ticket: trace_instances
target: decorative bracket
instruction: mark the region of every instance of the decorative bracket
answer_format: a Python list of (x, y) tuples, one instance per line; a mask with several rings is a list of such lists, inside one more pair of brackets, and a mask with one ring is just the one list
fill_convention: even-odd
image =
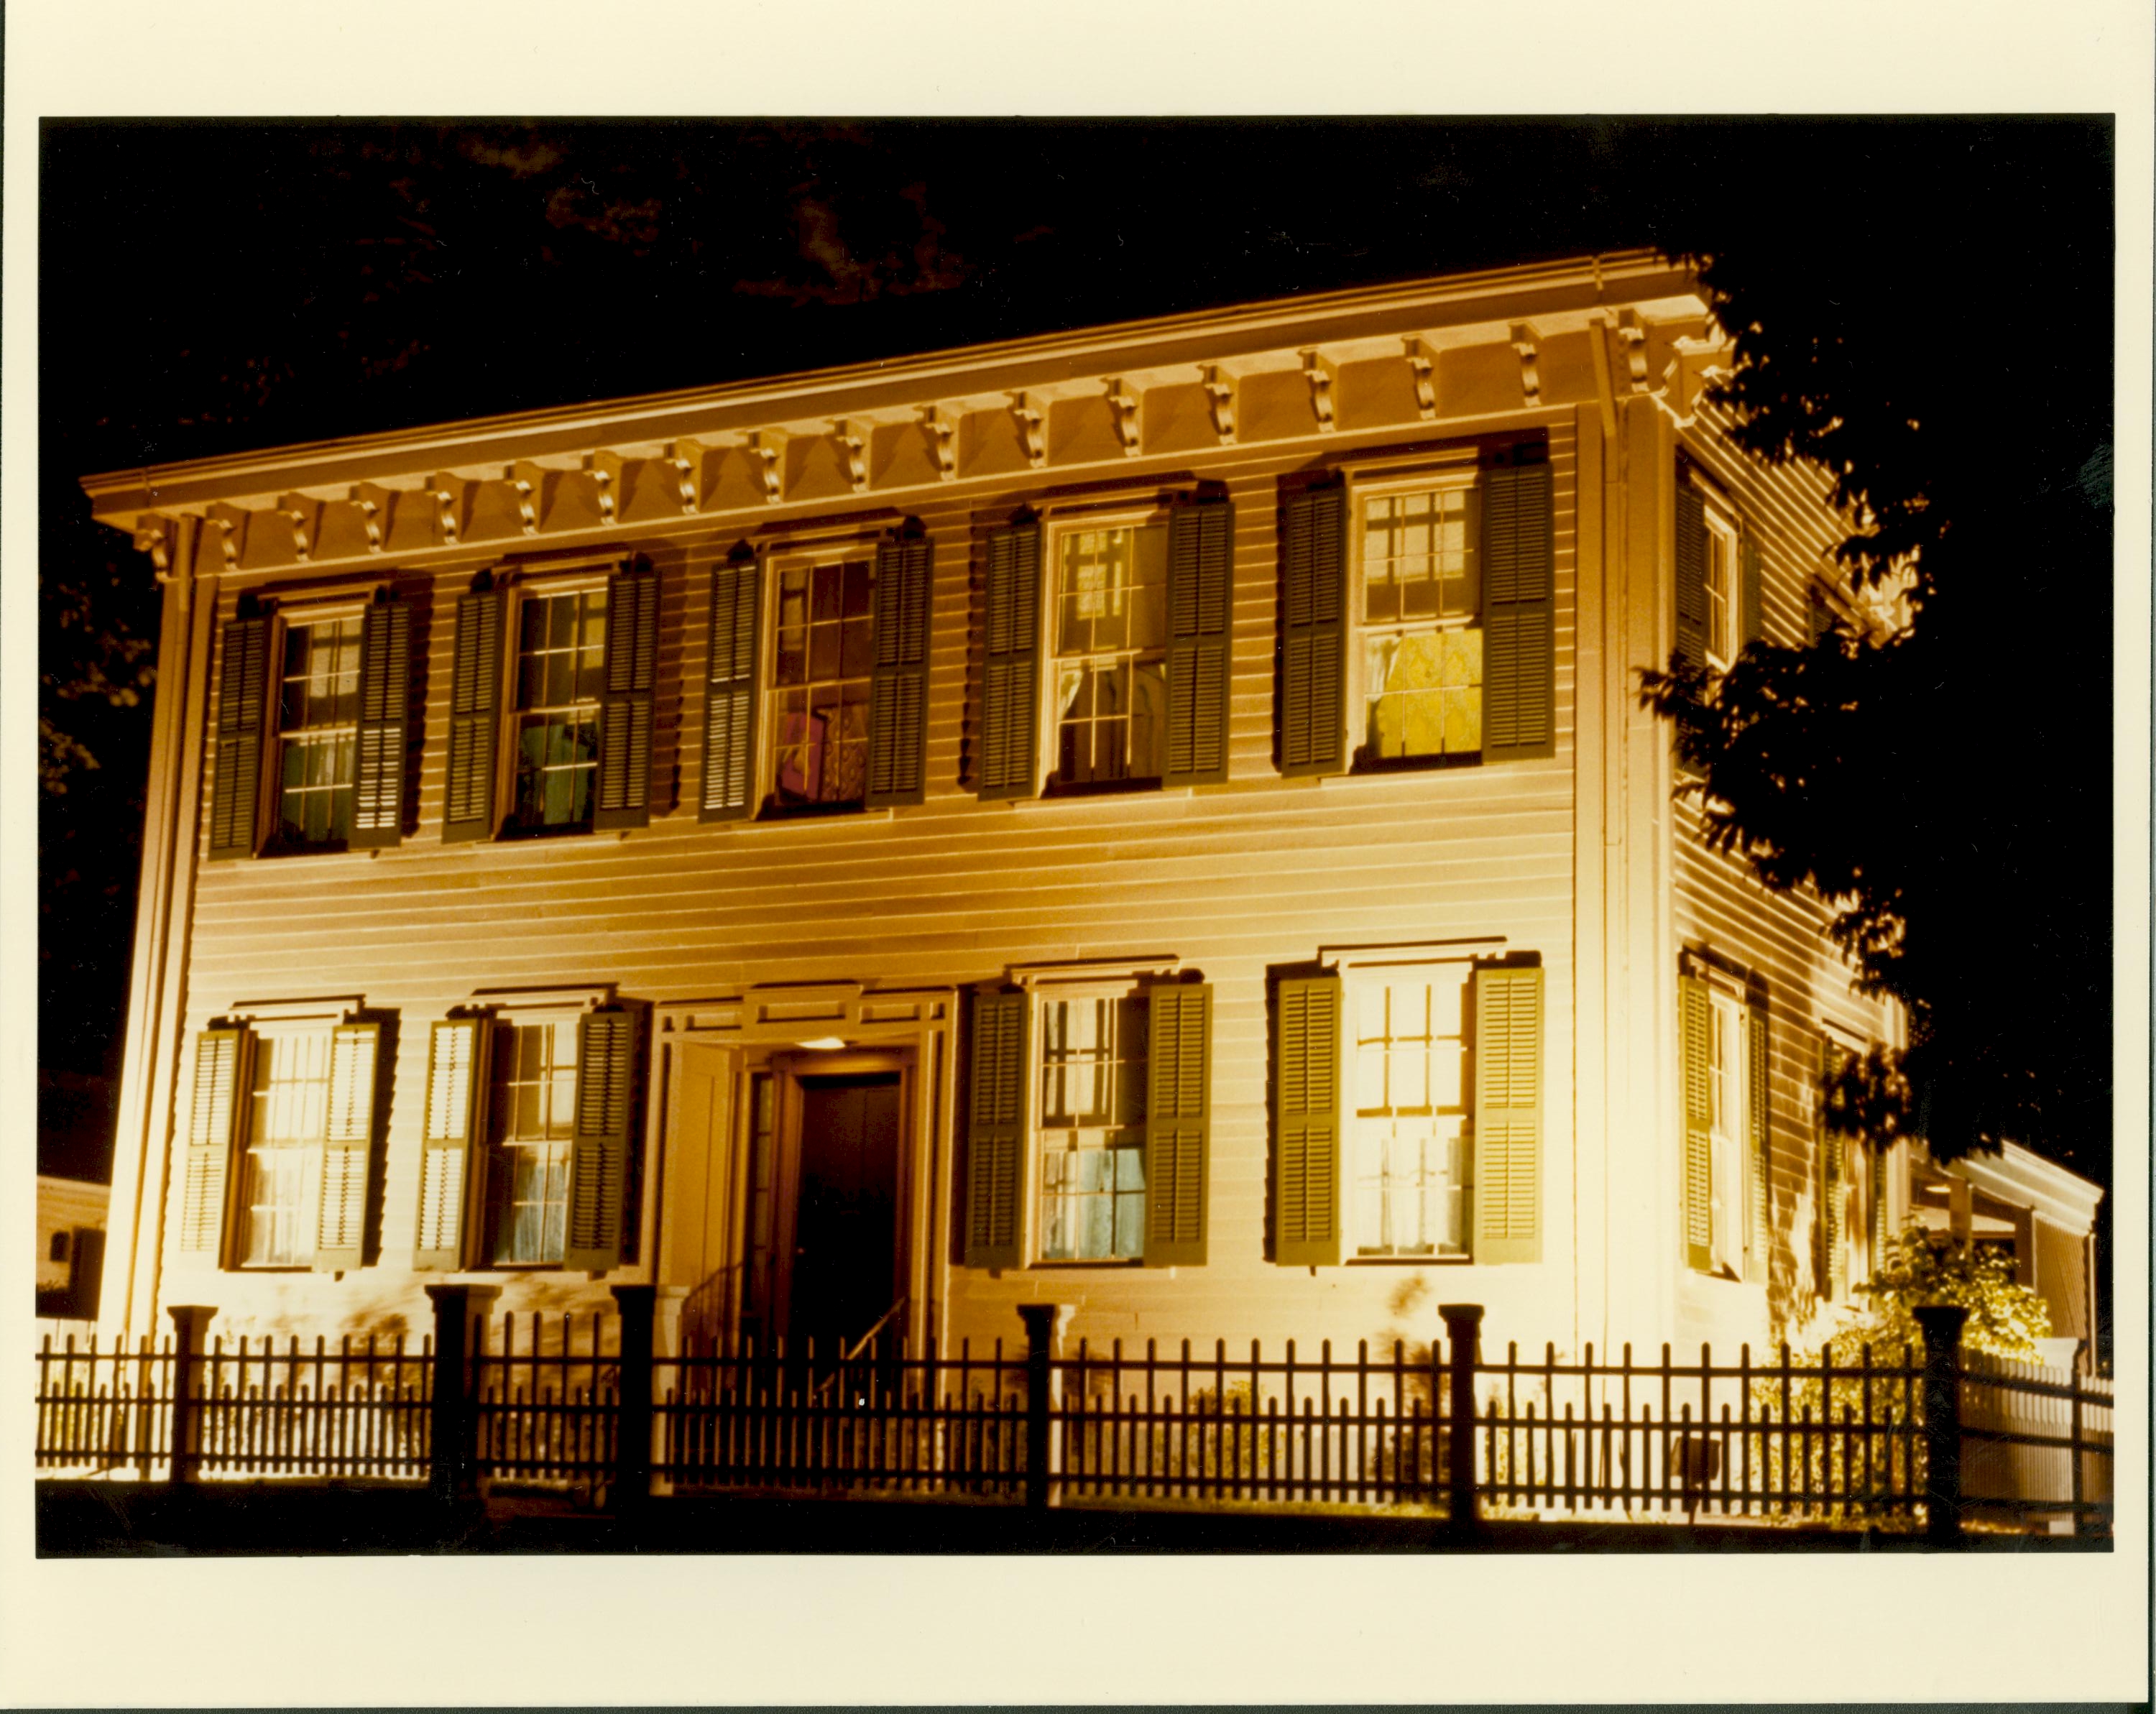
[(1219, 444), (1225, 445), (1235, 442), (1236, 429), (1236, 387), (1235, 380), (1217, 365), (1206, 365), (1203, 371), (1203, 386), (1207, 394), (1214, 430)]
[(452, 475), (439, 474), (429, 478), (427, 491), (435, 505), (435, 529), (445, 544), (456, 545), (460, 531), (460, 511), (465, 485), (461, 480)]
[(1436, 416), (1436, 391), (1435, 382), (1435, 351), (1419, 336), (1406, 336), (1404, 340), (1405, 361), (1410, 367), (1419, 416), (1423, 422), (1434, 421)]
[(359, 511), (370, 553), (382, 552), (390, 522), (391, 491), (369, 482), (354, 485), (351, 494), (351, 503)]
[(851, 490), (857, 495), (865, 492), (869, 485), (867, 449), (873, 427), (850, 419), (840, 419), (834, 423), (834, 437), (841, 452)]
[(1526, 403), (1531, 405), (1538, 404), (1540, 390), (1537, 336), (1531, 323), (1515, 323), (1510, 326), (1510, 341), (1521, 362), (1523, 391)]
[(172, 530), (171, 521), (160, 516), (145, 515), (136, 518), (133, 541), (135, 551), (149, 555), (156, 575), (162, 580), (169, 577), (172, 568)]
[(1030, 393), (1022, 392), (1012, 395), (1012, 413), (1017, 422), (1029, 464), (1035, 470), (1043, 469), (1046, 461), (1045, 415), (1038, 400)]
[(1646, 331), (1640, 324), (1634, 310), (1626, 307), (1620, 311), (1617, 331), (1626, 357), (1630, 391), (1636, 394), (1648, 390)]
[(1320, 432), (1331, 433), (1335, 429), (1335, 408), (1332, 389), (1337, 376), (1336, 366), (1314, 348), (1301, 352), (1303, 372), (1310, 387), (1313, 409)]
[(1126, 388), (1119, 379), (1110, 379), (1106, 383), (1106, 393), (1117, 435), (1126, 457), (1137, 457), (1142, 451), (1139, 398)]
[(700, 511), (702, 466), (706, 449), (695, 439), (683, 439), (674, 442), (666, 450), (666, 461), (675, 472), (682, 515), (693, 517)]
[(956, 423), (946, 417), (942, 405), (930, 405), (922, 411), (921, 426), (941, 481), (954, 480), (957, 472), (956, 439)]
[(303, 495), (288, 494), (280, 497), (277, 510), (290, 524), (295, 559), (305, 564), (310, 559), (318, 509), (318, 504)]
[(751, 431), (746, 435), (745, 447), (752, 470), (760, 483), (767, 505), (780, 501), (783, 491), (783, 456), (786, 442), (783, 434), (773, 430)]
[(206, 522), (221, 531), (220, 547), (224, 566), (228, 570), (238, 569), (242, 556), (249, 514), (244, 510), (223, 502), (217, 502), (206, 508)]
[(511, 465), (507, 479), (516, 495), (521, 533), (527, 536), (537, 535), (540, 516), (545, 496), (545, 471), (531, 461), (520, 460)]
[(594, 482), (598, 508), (603, 525), (610, 525), (615, 521), (622, 485), (622, 475), (624, 461), (619, 453), (605, 449), (588, 455), (584, 466)]

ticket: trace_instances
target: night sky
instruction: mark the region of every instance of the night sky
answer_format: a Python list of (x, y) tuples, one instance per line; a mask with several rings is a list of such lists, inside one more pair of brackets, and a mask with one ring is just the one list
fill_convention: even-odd
[[(1834, 326), (1879, 345), (1933, 339), (1967, 368), (1963, 409), (2012, 413), (1999, 480), (2040, 489), (2080, 480), (2111, 443), (2112, 133), (2103, 121), (1419, 121), (489, 124), (485, 126), (48, 123), (42, 154), (42, 488), (46, 673), (64, 672), (77, 640), (54, 631), (57, 591), (107, 625), (153, 636), (157, 607), (149, 565), (116, 533), (93, 526), (76, 480), (85, 472), (833, 364), (1286, 294), (1641, 244), (1743, 256), (1812, 280)], [(51, 709), (99, 763), (41, 802), (40, 1167), (101, 1177), (109, 1157), (101, 1106), (119, 1065), (149, 712), (88, 696)], [(2099, 734), (2061, 732), (2047, 790), (2062, 829), (2056, 870), (2015, 902), (2069, 937), (2092, 994), (2109, 993), (2109, 630), (2088, 627), (2076, 680), (2104, 713)], [(2056, 706), (2032, 706), (2015, 718), (2064, 720)]]

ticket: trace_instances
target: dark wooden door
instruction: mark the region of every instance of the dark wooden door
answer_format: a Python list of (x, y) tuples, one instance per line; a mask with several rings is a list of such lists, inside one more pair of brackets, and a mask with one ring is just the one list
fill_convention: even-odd
[(901, 1116), (901, 1077), (893, 1072), (861, 1075), (802, 1078), (798, 1180), (790, 1298), (789, 1343), (813, 1337), (820, 1355), (835, 1341), (850, 1343), (865, 1335), (891, 1305), (896, 1295), (898, 1142)]

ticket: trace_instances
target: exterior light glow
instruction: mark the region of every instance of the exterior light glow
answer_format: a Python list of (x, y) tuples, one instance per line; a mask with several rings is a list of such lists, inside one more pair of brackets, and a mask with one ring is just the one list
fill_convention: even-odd
[(843, 1049), (846, 1044), (843, 1038), (834, 1036), (824, 1036), (798, 1041), (797, 1045), (804, 1049), (820, 1051), (829, 1051)]

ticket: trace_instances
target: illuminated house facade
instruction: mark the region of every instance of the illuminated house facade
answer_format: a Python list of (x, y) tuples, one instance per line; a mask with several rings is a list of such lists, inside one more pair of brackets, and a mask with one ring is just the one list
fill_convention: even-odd
[(1717, 664), (1844, 608), (1825, 556), (1841, 531), (1815, 479), (1741, 460), (1699, 393), (1722, 346), (1687, 273), (1634, 252), (1234, 308), (806, 375), (90, 478), (96, 516), (131, 532), (165, 585), (155, 760), (104, 1303), (108, 1326), (147, 1329), (171, 1303), (213, 1304), (228, 1331), (420, 1330), (432, 1282), (494, 1284), (504, 1309), (596, 1307), (615, 1283), (654, 1282), (701, 1326), (852, 1341), (879, 1324), (944, 1340), (1019, 1338), (1018, 1304), (1057, 1301), (1091, 1340), (1429, 1338), (1439, 1300), (1485, 1303), (1495, 1341), (1760, 1340), (1861, 1279), (1875, 1231), (1907, 1210), (1906, 1175), (1822, 1134), (1813, 1088), (1825, 1056), (1889, 1038), (1892, 1021), (1851, 991), (1815, 902), (1769, 896), (1701, 845), (1637, 676), (1680, 648)]

